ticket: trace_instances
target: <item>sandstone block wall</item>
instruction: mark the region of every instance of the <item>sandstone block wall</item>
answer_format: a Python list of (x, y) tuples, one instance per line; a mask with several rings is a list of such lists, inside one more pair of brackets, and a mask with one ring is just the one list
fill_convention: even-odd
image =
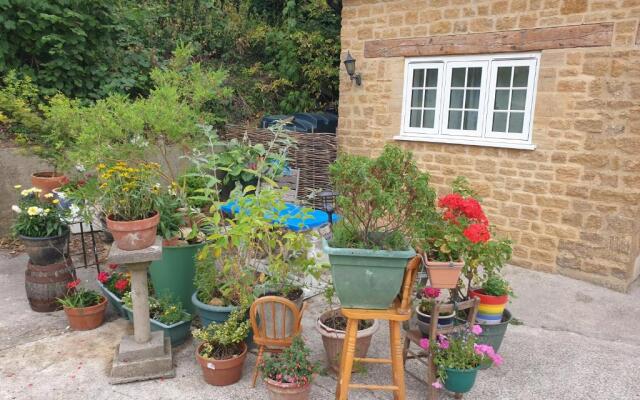
[(363, 85), (358, 87), (350, 81), (342, 66), (341, 74), (338, 140), (339, 151), (374, 156), (400, 132), (403, 88), (404, 57), (365, 58), (364, 43), (373, 40), (467, 34), (609, 22), (614, 24), (611, 46), (542, 50), (533, 128), (534, 151), (435, 143), (397, 141), (400, 145), (413, 151), (421, 167), (432, 174), (434, 184), (443, 192), (456, 175), (466, 175), (484, 198), (487, 211), (500, 234), (512, 238), (515, 242), (513, 264), (533, 269), (559, 273), (624, 291), (640, 272), (640, 34), (640, 0), (343, 0), (342, 50), (350, 51), (357, 60), (357, 71), (362, 73)]

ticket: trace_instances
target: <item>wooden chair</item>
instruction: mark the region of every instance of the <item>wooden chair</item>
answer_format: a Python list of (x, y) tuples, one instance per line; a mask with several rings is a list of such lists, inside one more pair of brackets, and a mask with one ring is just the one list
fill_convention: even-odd
[[(339, 375), (336, 391), (336, 400), (347, 400), (349, 389), (364, 389), (393, 391), (395, 400), (402, 400), (406, 399), (404, 376), (403, 352), (401, 334), (401, 325), (403, 321), (408, 321), (410, 317), (411, 299), (411, 291), (421, 259), (418, 255), (408, 262), (405, 272), (402, 289), (391, 308), (384, 310), (342, 308), (342, 312), (347, 320), (346, 332), (342, 352)], [(390, 333), (390, 359), (368, 358), (362, 358), (354, 357), (358, 324), (360, 320), (372, 320), (370, 319), (385, 320), (389, 321)], [(391, 364), (392, 369), (393, 385), (377, 385), (355, 384), (350, 383), (354, 362)]]
[(253, 340), (259, 346), (253, 378), (252, 387), (255, 387), (258, 374), (258, 367), (262, 361), (264, 352), (277, 353), (288, 347), (292, 344), (293, 339), (301, 333), (301, 320), (306, 304), (305, 303), (300, 311), (295, 303), (283, 297), (275, 296), (264, 296), (255, 300), (250, 309), (250, 320), (253, 332)]
[[(458, 332), (471, 327), (474, 325), (479, 303), (479, 299), (476, 298), (466, 301), (449, 304), (444, 304), (436, 303), (431, 314), (431, 321), (438, 321), (438, 317), (442, 314), (449, 314), (455, 311), (462, 311), (467, 310), (467, 318), (465, 322), (460, 324), (444, 327), (438, 327), (438, 323), (431, 323), (429, 331), (429, 339), (432, 340), (440, 334), (448, 334)], [(405, 337), (403, 353), (403, 358), (406, 363), (406, 359), (415, 359), (427, 366), (427, 400), (436, 400), (438, 397), (438, 390), (431, 385), (436, 381), (436, 369), (431, 354), (428, 349), (418, 353), (412, 352), (410, 348), (412, 343), (418, 346), (422, 336), (421, 332), (417, 329), (409, 329)], [(462, 394), (456, 394), (456, 398), (462, 398)], [(426, 362), (420, 358), (427, 358)]]

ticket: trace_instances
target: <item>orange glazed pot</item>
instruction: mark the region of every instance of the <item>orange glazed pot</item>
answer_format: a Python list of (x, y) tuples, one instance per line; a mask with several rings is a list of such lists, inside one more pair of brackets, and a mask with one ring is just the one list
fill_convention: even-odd
[(278, 382), (272, 379), (266, 378), (265, 383), (269, 392), (269, 400), (308, 400), (309, 398), (312, 385), (308, 383), (302, 386), (294, 383), (286, 383)]
[(201, 344), (196, 351), (196, 358), (202, 369), (204, 379), (209, 385), (222, 386), (230, 385), (237, 382), (241, 379), (243, 367), (247, 352), (247, 346), (243, 341), (241, 354), (226, 360), (220, 360), (205, 358), (200, 355), (201, 350), (204, 344)]
[(431, 285), (432, 288), (447, 289), (455, 288), (462, 269), (464, 265), (464, 261), (452, 262), (429, 261), (425, 256), (425, 263)]
[(31, 180), (32, 186), (42, 190), (41, 197), (45, 194), (49, 193), (54, 189), (64, 185), (69, 181), (65, 175), (56, 173), (51, 171), (46, 171), (44, 172), (36, 172), (31, 175)]
[(160, 214), (156, 211), (153, 216), (142, 220), (126, 221), (117, 221), (112, 219), (112, 215), (107, 217), (107, 228), (113, 236), (118, 248), (127, 251), (144, 249), (154, 244), (156, 238), (157, 228), (160, 218)]
[(64, 307), (64, 310), (72, 330), (78, 331), (91, 330), (96, 328), (103, 324), (107, 303), (107, 299), (102, 296), (102, 301), (98, 304), (93, 306), (81, 308), (72, 308)]

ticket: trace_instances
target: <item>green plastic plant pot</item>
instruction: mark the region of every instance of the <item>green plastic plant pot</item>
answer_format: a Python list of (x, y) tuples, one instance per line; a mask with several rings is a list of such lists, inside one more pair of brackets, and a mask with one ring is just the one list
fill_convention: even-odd
[(157, 297), (168, 295), (181, 302), (186, 311), (193, 314), (194, 310), (194, 306), (191, 301), (191, 297), (195, 289), (194, 283), (195, 271), (195, 258), (197, 253), (204, 245), (204, 243), (181, 246), (163, 246), (162, 259), (152, 262), (149, 269), (152, 283)]
[(328, 255), (332, 270), (332, 277), (337, 297), (338, 297), (343, 308), (384, 309), (389, 307), (401, 289), (404, 274), (408, 260), (416, 255), (415, 250), (395, 251), (342, 248), (333, 248), (323, 239), (324, 252)]
[(447, 377), (444, 382), (444, 387), (448, 390), (455, 393), (466, 393), (470, 391), (474, 385), (479, 367), (475, 367), (477, 368), (463, 370), (446, 368)]
[[(164, 337), (170, 338), (172, 347), (179, 345), (185, 342), (191, 333), (190, 326), (191, 328), (191, 321), (181, 321), (171, 325), (167, 325), (151, 318), (150, 319), (150, 326), (152, 331), (164, 331)], [(129, 320), (133, 321), (133, 311), (124, 305), (123, 308), (127, 315)]]

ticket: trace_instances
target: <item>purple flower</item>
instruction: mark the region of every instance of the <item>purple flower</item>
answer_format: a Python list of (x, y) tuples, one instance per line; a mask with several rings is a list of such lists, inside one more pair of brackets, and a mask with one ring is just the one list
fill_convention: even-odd
[(476, 335), (480, 335), (482, 332), (483, 331), (480, 325), (475, 325), (471, 328), (471, 332)]
[(437, 389), (442, 389), (443, 387), (442, 382), (441, 384), (440, 380), (436, 380), (436, 381), (432, 383), (432, 386)]
[(429, 340), (426, 338), (421, 338), (419, 342), (420, 347), (422, 347), (424, 349), (428, 349), (429, 347)]

